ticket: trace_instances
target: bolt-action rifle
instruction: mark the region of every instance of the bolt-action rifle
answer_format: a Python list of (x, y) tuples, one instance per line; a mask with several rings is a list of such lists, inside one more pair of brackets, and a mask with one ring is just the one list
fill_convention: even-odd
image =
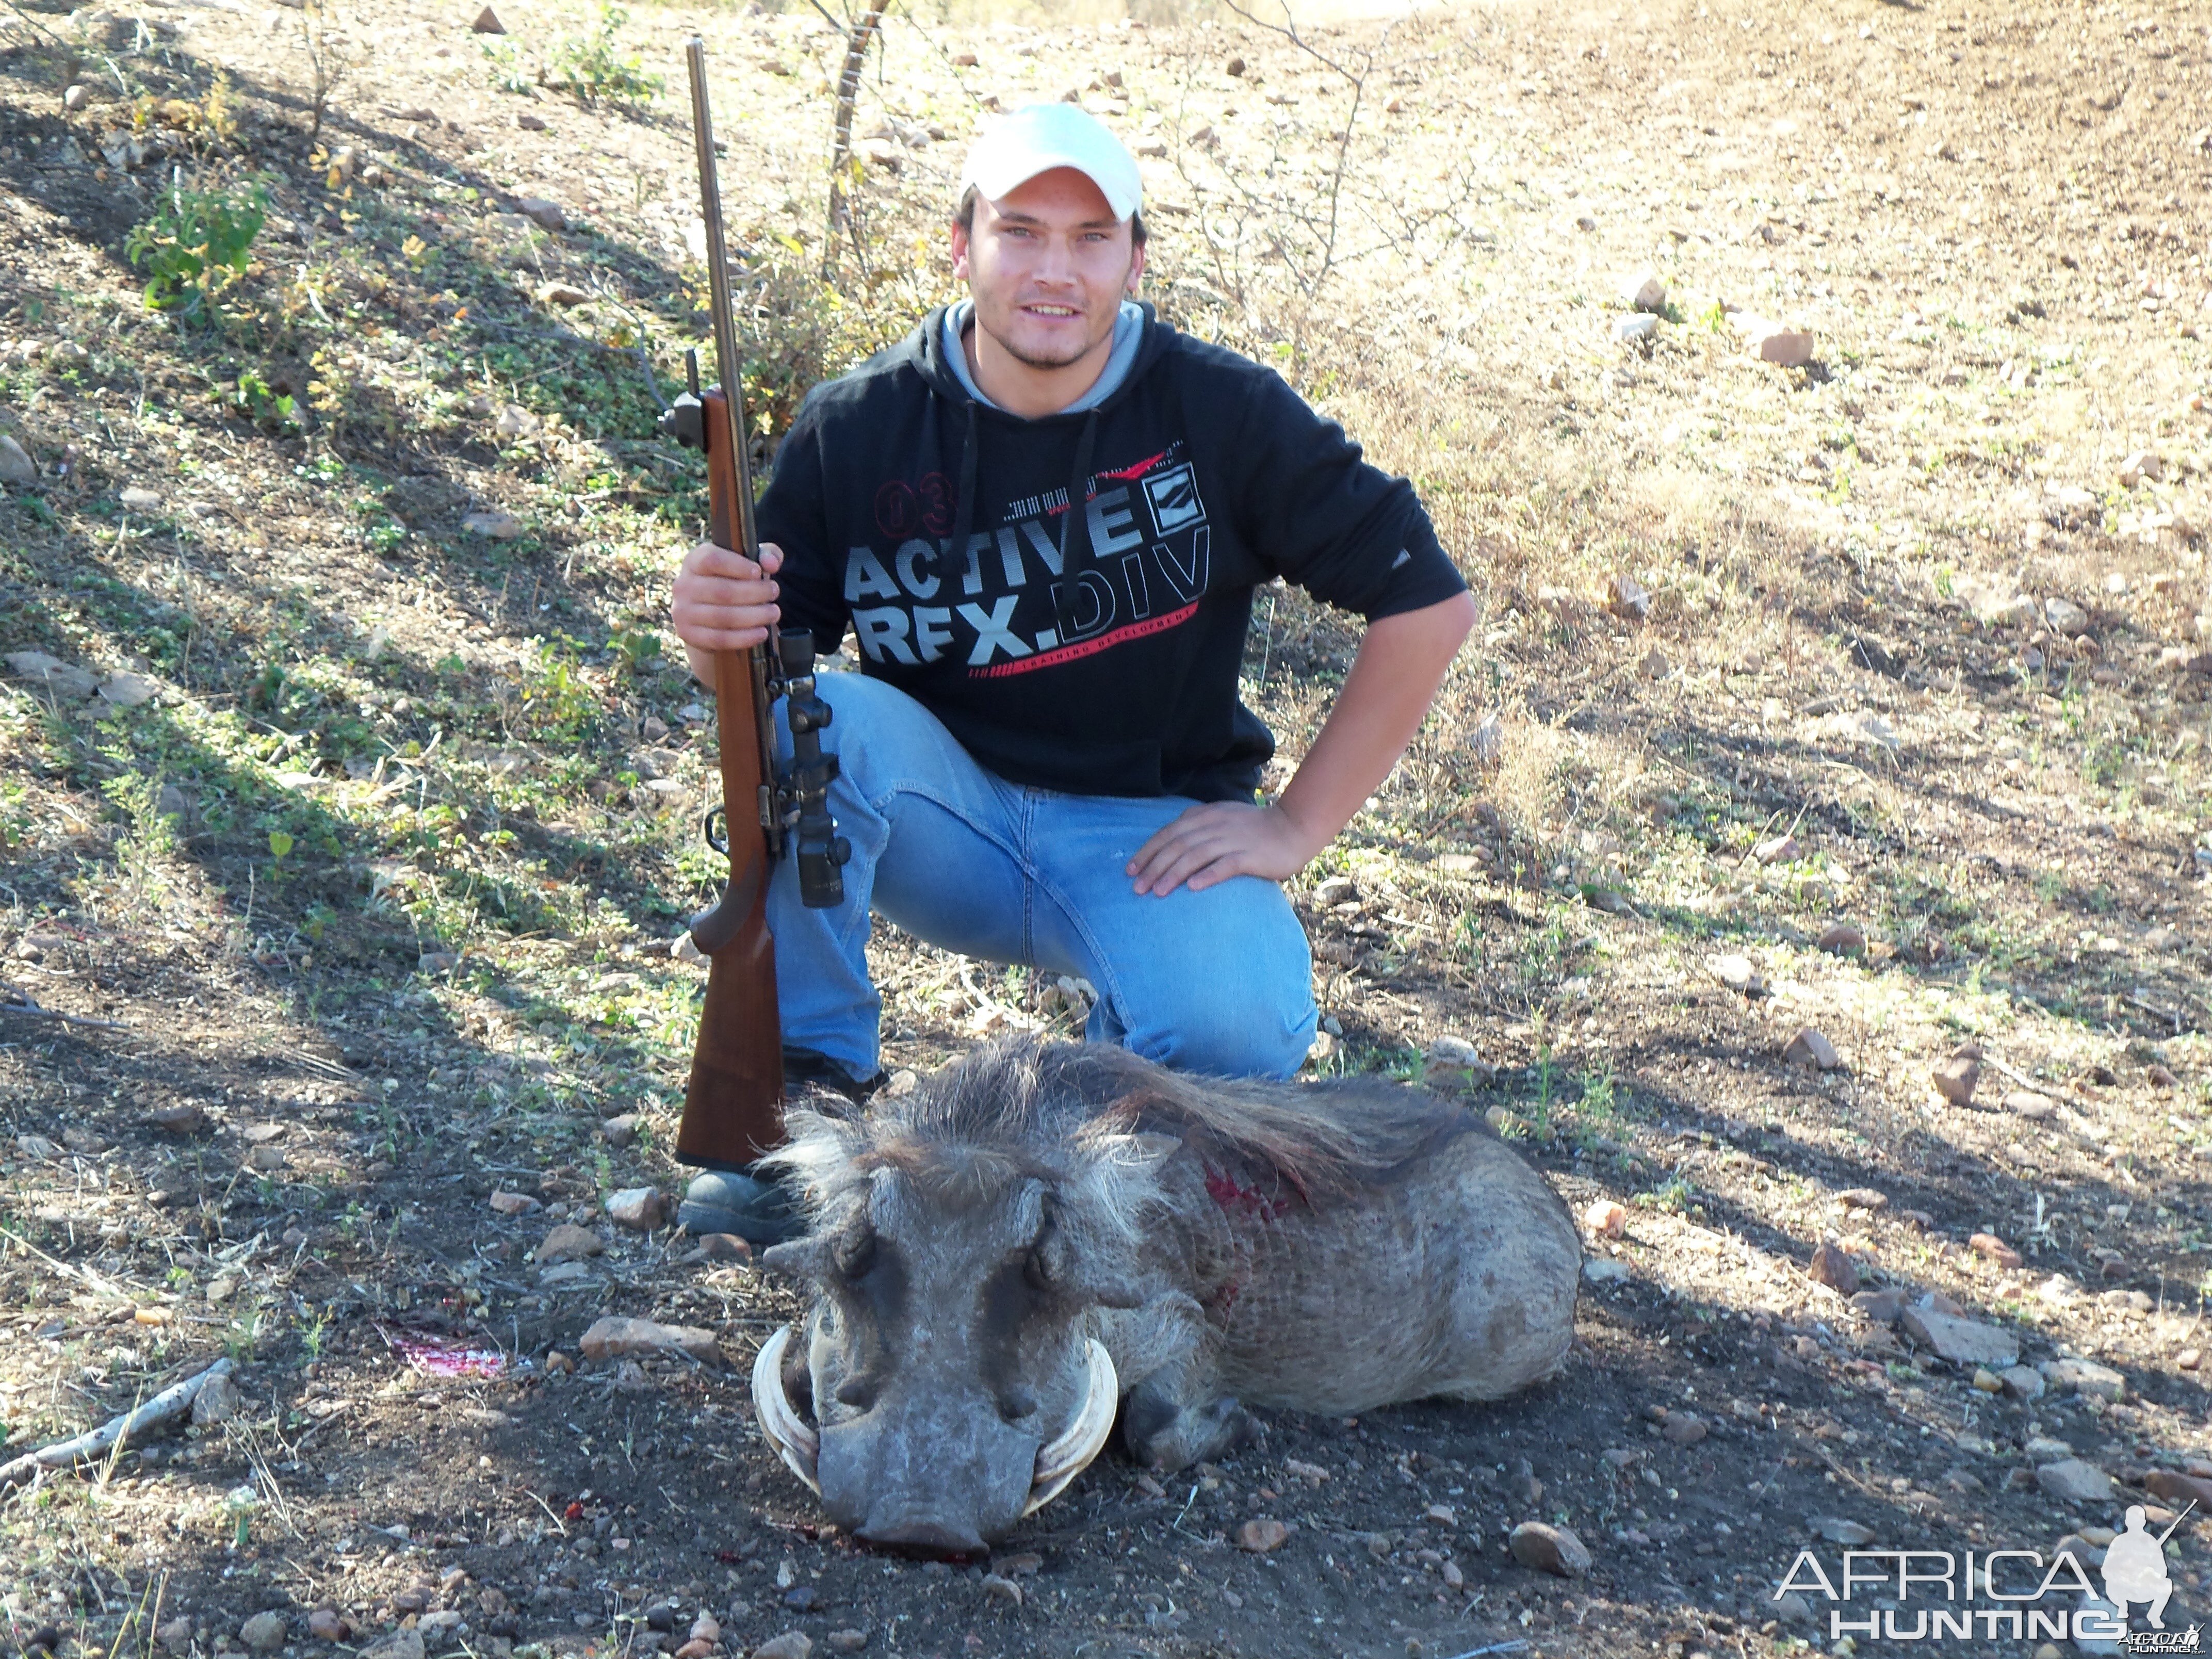
[[(836, 832), (826, 800), (837, 759), (821, 751), (819, 736), (832, 712), (816, 692), (812, 635), (771, 628), (768, 644), (714, 653), (717, 731), (724, 801), (706, 814), (705, 838), (730, 860), (730, 877), (720, 903), (692, 918), (690, 938), (711, 966), (676, 1151), (684, 1163), (738, 1170), (783, 1141), (784, 1082), (773, 946), (766, 920), (767, 890), (774, 866), (787, 848), (795, 852), (803, 903), (813, 908), (836, 907), (843, 898), (841, 868), (850, 850)], [(661, 431), (707, 456), (712, 541), (759, 562), (741, 377), (732, 309), (702, 40), (685, 43), (702, 191), (713, 333), (720, 385), (701, 391), (696, 352), (687, 358), (688, 389), (660, 418)], [(775, 697), (785, 696), (794, 759), (778, 775), (771, 709)]]

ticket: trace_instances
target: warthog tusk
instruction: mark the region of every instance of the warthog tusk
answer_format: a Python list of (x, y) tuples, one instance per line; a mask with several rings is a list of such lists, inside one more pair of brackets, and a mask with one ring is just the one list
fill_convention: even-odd
[(1031, 1492), (1022, 1515), (1030, 1515), (1058, 1496), (1102, 1449), (1111, 1431), (1118, 1404), (1118, 1376), (1105, 1346), (1094, 1338), (1088, 1340), (1087, 1391), (1074, 1419), (1060, 1436), (1038, 1451)]
[(790, 1326), (781, 1327), (760, 1349), (752, 1369), (751, 1382), (757, 1422), (763, 1435), (788, 1468), (819, 1497), (821, 1490), (817, 1474), (819, 1443), (818, 1431), (804, 1422), (793, 1408), (785, 1390), (781, 1375), (781, 1360), (792, 1334)]

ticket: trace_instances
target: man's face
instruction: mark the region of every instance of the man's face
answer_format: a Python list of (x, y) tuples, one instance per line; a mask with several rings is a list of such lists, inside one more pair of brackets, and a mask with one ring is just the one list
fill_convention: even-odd
[(1075, 168), (1058, 168), (1039, 174), (995, 202), (977, 198), (971, 229), (952, 227), (953, 274), (969, 283), (978, 325), (1018, 362), (1042, 370), (1075, 363), (1111, 337), (1121, 299), (1133, 291), (1143, 266), (1143, 249), (1133, 246), (1130, 222), (1117, 220), (1097, 185)]

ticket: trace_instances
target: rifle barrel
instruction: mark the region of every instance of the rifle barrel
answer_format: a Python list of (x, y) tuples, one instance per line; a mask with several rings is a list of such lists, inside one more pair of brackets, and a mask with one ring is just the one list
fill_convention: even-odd
[(734, 550), (756, 562), (759, 556), (749, 459), (749, 443), (726, 252), (726, 240), (708, 88), (704, 42), (695, 35), (684, 43), (702, 200), (702, 211), (718, 375), (727, 412), (727, 440), (738, 486), (732, 530), (737, 533)]

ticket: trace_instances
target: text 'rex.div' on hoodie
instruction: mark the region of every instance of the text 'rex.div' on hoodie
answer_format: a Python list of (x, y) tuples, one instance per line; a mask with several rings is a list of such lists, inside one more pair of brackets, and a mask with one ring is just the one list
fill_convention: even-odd
[(981, 764), (1009, 781), (1075, 793), (1249, 799), (1274, 745), (1267, 728), (1237, 698), (1237, 678), (1255, 585), (1279, 575), (1370, 621), (1445, 600), (1464, 586), (1408, 483), (1369, 465), (1340, 426), (1318, 416), (1273, 371), (1147, 318), (1138, 359), (1120, 386), (1092, 410), (1028, 420), (975, 401), (944, 359), (941, 309), (899, 344), (809, 393), (781, 450), (757, 515), (761, 540), (780, 545), (782, 626), (811, 629), (825, 653), (852, 629), (864, 671), (903, 689), (933, 713)]

